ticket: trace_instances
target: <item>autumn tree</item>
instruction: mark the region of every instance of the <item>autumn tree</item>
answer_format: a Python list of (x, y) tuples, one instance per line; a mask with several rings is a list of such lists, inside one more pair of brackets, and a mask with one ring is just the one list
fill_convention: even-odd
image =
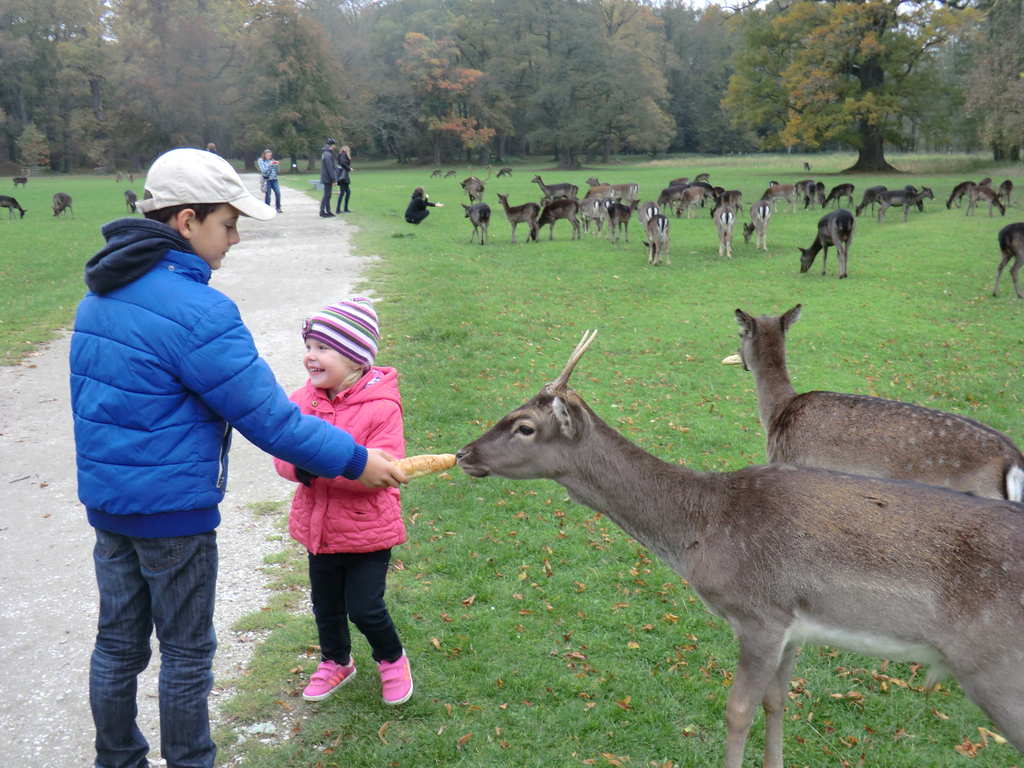
[(826, 144), (841, 144), (858, 149), (858, 159), (851, 171), (892, 170), (884, 155), (885, 143), (900, 140), (904, 117), (914, 105), (913, 95), (923, 88), (939, 87), (921, 77), (921, 64), (952, 37), (964, 33), (976, 17), (971, 12), (932, 2), (892, 0), (841, 0), (837, 3), (802, 0), (791, 5), (749, 9), (740, 21), (746, 39), (723, 102), (736, 124), (756, 134), (762, 147), (797, 146), (816, 148)]
[(968, 113), (981, 119), (981, 136), (991, 146), (994, 161), (1006, 160), (1019, 161), (1021, 147), (1024, 142), (1024, 0), (1004, 0), (1000, 2), (985, 3), (986, 18), (976, 61), (968, 77), (968, 95), (966, 106)]

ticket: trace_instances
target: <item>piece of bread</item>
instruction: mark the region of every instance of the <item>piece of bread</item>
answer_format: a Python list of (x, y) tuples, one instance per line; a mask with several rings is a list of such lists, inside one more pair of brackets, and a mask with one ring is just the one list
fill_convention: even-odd
[(394, 462), (410, 480), (425, 475), (449, 469), (455, 465), (456, 459), (455, 454), (424, 454), (407, 457)]

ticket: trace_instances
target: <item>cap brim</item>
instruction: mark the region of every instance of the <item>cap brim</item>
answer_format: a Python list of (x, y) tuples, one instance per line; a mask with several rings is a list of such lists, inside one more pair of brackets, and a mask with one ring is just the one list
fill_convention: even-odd
[(261, 221), (268, 221), (272, 219), (276, 216), (276, 210), (272, 207), (263, 203), (249, 193), (237, 199), (228, 202), (243, 215)]

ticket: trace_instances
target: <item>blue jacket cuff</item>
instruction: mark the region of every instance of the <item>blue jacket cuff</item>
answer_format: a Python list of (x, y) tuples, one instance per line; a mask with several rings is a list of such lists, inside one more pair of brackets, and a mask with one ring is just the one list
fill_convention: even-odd
[(351, 458), (342, 472), (342, 476), (348, 479), (354, 480), (359, 478), (365, 469), (368, 457), (367, 449), (363, 445), (356, 444), (353, 449), (353, 453)]

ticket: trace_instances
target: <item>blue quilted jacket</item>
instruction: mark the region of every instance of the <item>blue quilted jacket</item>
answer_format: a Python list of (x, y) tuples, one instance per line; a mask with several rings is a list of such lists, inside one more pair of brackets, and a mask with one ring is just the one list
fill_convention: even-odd
[(90, 290), (78, 307), (70, 351), (71, 395), (77, 456), (78, 492), (92, 526), (137, 537), (182, 536), (213, 530), (220, 521), (218, 506), (225, 493), (232, 426), (263, 450), (319, 476), (357, 478), (365, 467), (367, 452), (345, 432), (316, 417), (303, 414), (292, 404), (257, 351), (233, 301), (208, 285), (212, 270), (174, 229), (151, 220), (121, 219), (102, 227), (108, 245), (86, 264), (86, 282)]

